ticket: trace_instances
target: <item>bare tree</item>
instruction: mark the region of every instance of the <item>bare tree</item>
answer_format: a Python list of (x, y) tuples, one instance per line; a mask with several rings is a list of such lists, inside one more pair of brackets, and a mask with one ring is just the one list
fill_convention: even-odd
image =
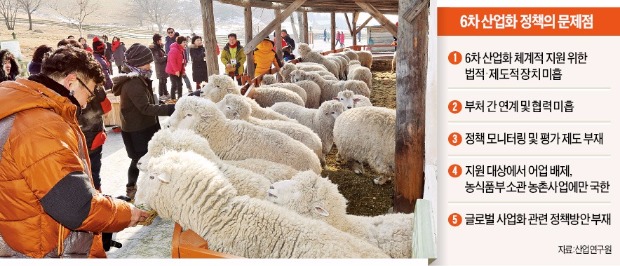
[(29, 25), (29, 30), (33, 30), (32, 23), (32, 14), (39, 8), (42, 1), (43, 0), (18, 0), (18, 1), (20, 5), (28, 15)]
[(187, 0), (181, 0), (179, 6), (178, 14), (180, 15), (179, 19), (180, 24), (184, 26), (184, 27), (188, 27), (191, 32), (195, 33), (197, 29), (202, 25), (201, 16), (201, 9), (199, 1)]
[(141, 16), (144, 16), (144, 20), (156, 25), (160, 34), (164, 32), (164, 27), (169, 24), (173, 16), (177, 14), (179, 4), (179, 0), (131, 0), (133, 12), (131, 12), (135, 14), (142, 13)]
[(71, 0), (67, 1), (64, 1), (64, 3), (57, 2), (51, 7), (63, 17), (70, 21), (72, 24), (76, 25), (78, 29), (81, 37), (83, 35), (82, 33), (85, 19), (97, 11), (100, 7), (98, 1), (92, 0)]
[(18, 6), (17, 0), (0, 0), (0, 13), (2, 16), (4, 20), (8, 30), (14, 30), (15, 28), (15, 24), (17, 13), (19, 9), (19, 4)]

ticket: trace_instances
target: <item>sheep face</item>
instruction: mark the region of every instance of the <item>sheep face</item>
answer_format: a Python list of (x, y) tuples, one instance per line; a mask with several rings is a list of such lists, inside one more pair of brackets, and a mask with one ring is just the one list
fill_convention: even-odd
[(330, 100), (332, 101), (327, 101), (320, 105), (319, 112), (321, 112), (326, 116), (332, 116), (334, 120), (341, 114), (344, 112), (344, 108), (342, 104), (338, 101), (334, 100)]
[(347, 110), (351, 109), (355, 107), (355, 103), (357, 103), (361, 99), (353, 97), (355, 96), (353, 92), (349, 90), (345, 90), (338, 93), (337, 97), (333, 98), (341, 103), (342, 103), (344, 109)]
[(312, 51), (308, 44), (302, 43), (300, 43), (298, 47), (298, 50), (302, 58), (306, 56), (306, 55)]
[(240, 91), (235, 82), (229, 76), (225, 75), (213, 75), (209, 77), (210, 82), (202, 87), (200, 97), (208, 99), (214, 102), (218, 102), (227, 94), (240, 94)]
[(234, 120), (248, 120), (251, 114), (251, 106), (243, 97), (245, 96), (231, 95), (229, 94), (221, 101), (217, 105), (218, 109), (225, 115), (227, 119)]
[(200, 115), (195, 111), (187, 109), (176, 109), (174, 113), (171, 116), (169, 120), (169, 127), (171, 130), (182, 129), (194, 129), (200, 120)]
[(301, 81), (306, 80), (306, 73), (303, 71), (299, 70), (295, 70), (290, 73), (290, 78), (292, 83), (295, 83)]
[(135, 206), (138, 206), (144, 209), (151, 209), (153, 208), (151, 200), (154, 199), (162, 184), (170, 182), (169, 176), (165, 173), (160, 170), (154, 163), (159, 163), (159, 159), (158, 161), (157, 158), (153, 160), (149, 160), (147, 168), (150, 170), (140, 173), (137, 184), (138, 189), (135, 196), (134, 201)]
[(277, 83), (277, 79), (275, 75), (275, 74), (273, 75), (264, 75), (262, 81), (261, 80), (261, 85), (270, 85), (276, 83)]

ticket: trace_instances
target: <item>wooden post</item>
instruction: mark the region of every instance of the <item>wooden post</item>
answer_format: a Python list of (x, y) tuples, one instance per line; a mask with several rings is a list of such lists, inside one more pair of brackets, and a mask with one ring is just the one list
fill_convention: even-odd
[[(281, 27), (281, 23), (277, 23), (276, 25), (275, 32), (275, 36), (274, 40), (276, 49), (276, 51), (278, 58), (282, 59), (282, 46)], [(274, 12), (276, 19), (281, 13), (280, 9), (274, 9)]]
[(396, 156), (395, 160), (396, 166), (394, 187), (395, 191), (394, 198), (394, 211), (409, 213), (413, 211), (416, 200), (423, 197), (424, 183), (425, 135), (426, 80), (427, 74), (428, 28), (429, 30), (428, 15), (429, 10), (427, 5), (415, 19), (413, 24), (403, 19), (404, 12), (420, 0), (399, 0), (399, 20), (398, 51), (396, 60), (397, 68), (396, 78), (397, 82), (396, 139)]
[[(372, 16), (374, 18), (389, 32), (394, 36), (398, 35), (397, 34), (397, 30), (395, 24), (390, 21), (378, 10), (375, 7), (368, 3), (362, 2), (356, 2), (357, 5)], [(399, 12), (402, 8), (402, 6), (399, 6)]]
[(331, 50), (335, 50), (336, 48), (336, 39), (335, 41), (336, 35), (336, 27), (335, 16), (335, 12), (331, 12)]
[[(249, 53), (254, 50), (260, 41), (265, 37), (270, 35), (277, 25), (282, 23), (284, 19), (288, 17), (304, 3), (308, 0), (296, 0), (288, 6), (284, 11), (271, 22), (261, 31), (255, 35), (256, 37), (250, 42), (246, 45), (246, 49), (244, 49), (245, 53)], [(253, 5), (257, 2), (252, 2)]]
[[(251, 5), (247, 4), (244, 8), (245, 30), (245, 44), (247, 47), (247, 45), (253, 38), (252, 12)], [(250, 78), (254, 78), (254, 72), (255, 70), (253, 53), (249, 53), (246, 57), (246, 68), (247, 74)]]
[(357, 34), (358, 32), (357, 27), (357, 23), (359, 16), (359, 12), (355, 12), (353, 13), (352, 24), (352, 30), (353, 28), (352, 34), (352, 38), (353, 46), (356, 46), (357, 44)]
[(370, 17), (363, 23), (361, 25), (358, 29), (357, 27), (356, 33), (361, 31), (373, 18), (372, 16)]
[[(206, 51), (216, 51), (216, 47), (217, 43), (215, 32), (215, 26), (213, 8), (213, 0), (200, 0), (202, 13), (203, 23), (204, 46)], [(219, 70), (218, 57), (216, 53), (212, 52), (206, 53), (207, 61), (207, 70), (209, 75), (219, 74)]]
[(306, 11), (305, 10), (302, 14), (303, 20), (302, 34), (303, 42), (310, 44), (310, 40), (308, 26), (308, 15)]

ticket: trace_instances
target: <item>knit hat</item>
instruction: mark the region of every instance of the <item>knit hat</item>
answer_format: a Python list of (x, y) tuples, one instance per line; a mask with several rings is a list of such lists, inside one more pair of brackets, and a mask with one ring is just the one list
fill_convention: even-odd
[(105, 53), (106, 45), (97, 37), (95, 37), (94, 36), (92, 46), (94, 54), (95, 53), (102, 55)]
[(152, 63), (154, 61), (151, 50), (147, 47), (139, 43), (134, 43), (125, 53), (126, 63), (131, 66), (138, 67)]

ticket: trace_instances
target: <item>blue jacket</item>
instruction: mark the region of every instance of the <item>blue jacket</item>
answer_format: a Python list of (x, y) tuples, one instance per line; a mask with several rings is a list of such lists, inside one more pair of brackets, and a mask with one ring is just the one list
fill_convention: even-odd
[(165, 41), (165, 48), (166, 54), (168, 54), (170, 50), (170, 45), (175, 42), (175, 39), (168, 36), (166, 36)]

